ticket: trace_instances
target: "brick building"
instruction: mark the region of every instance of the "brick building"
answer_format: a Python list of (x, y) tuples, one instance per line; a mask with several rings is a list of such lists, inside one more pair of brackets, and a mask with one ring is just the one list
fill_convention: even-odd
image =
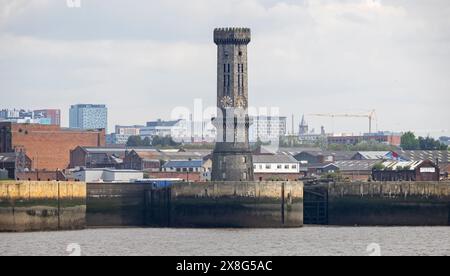
[(362, 136), (331, 136), (327, 137), (328, 143), (330, 144), (353, 145), (355, 145), (361, 142), (367, 142), (371, 141), (395, 146), (400, 146), (401, 142), (401, 138), (402, 134), (396, 133), (384, 132), (375, 133), (365, 134)]
[[(20, 156), (19, 153), (13, 152), (9, 152), (11, 153), (0, 153), (0, 169), (3, 169), (7, 171), (8, 177), (8, 178), (13, 179), (15, 178), (15, 175), (18, 169), (22, 171), (30, 170), (32, 165), (31, 162), (30, 158), (23, 154), (22, 161)], [(22, 162), (23, 164), (19, 164)]]
[(440, 173), (439, 168), (434, 162), (427, 160), (422, 161), (396, 162), (388, 161), (384, 162), (380, 168), (373, 168), (373, 179), (376, 181), (439, 181)]
[(152, 149), (146, 150), (134, 150), (127, 152), (124, 158), (123, 163), (123, 169), (141, 170), (149, 172), (160, 172), (162, 156), (160, 152), (156, 150)]
[(59, 126), (53, 125), (21, 124), (6, 122), (0, 123), (0, 152), (13, 152), (19, 149), (24, 151), (27, 156), (32, 160), (33, 169), (53, 171), (61, 170), (69, 167), (70, 151), (79, 146), (101, 147), (105, 147), (105, 129), (86, 131), (60, 128)]
[(69, 167), (72, 168), (80, 167), (87, 168), (110, 168), (121, 169), (123, 164), (123, 160), (125, 156), (127, 149), (123, 148), (113, 148), (91, 147), (83, 147), (79, 146), (70, 152), (70, 163)]

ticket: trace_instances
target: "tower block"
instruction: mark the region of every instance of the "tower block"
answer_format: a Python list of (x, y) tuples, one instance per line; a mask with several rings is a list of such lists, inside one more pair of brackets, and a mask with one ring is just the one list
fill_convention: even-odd
[(214, 119), (214, 124), (217, 129), (217, 137), (215, 149), (213, 153), (212, 181), (254, 181), (253, 162), (249, 142), (249, 132), (250, 120), (248, 114), (248, 70), (247, 47), (251, 40), (251, 31), (247, 28), (221, 28), (214, 30), (214, 41), (218, 48), (217, 77), (217, 97), (218, 117)]

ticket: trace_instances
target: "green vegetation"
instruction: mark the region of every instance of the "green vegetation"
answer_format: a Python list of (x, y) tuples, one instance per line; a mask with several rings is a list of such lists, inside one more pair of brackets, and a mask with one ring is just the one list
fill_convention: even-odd
[(340, 172), (336, 172), (334, 173), (328, 173), (324, 175), (321, 176), (321, 179), (331, 179), (335, 181), (343, 181), (343, 177), (341, 173)]
[(152, 146), (157, 147), (177, 147), (181, 145), (181, 144), (174, 141), (171, 136), (159, 137), (161, 136), (154, 136), (152, 142)]
[(373, 169), (377, 171), (380, 171), (385, 169), (385, 166), (381, 163), (377, 163), (379, 164), (374, 165)]
[(401, 145), (402, 149), (407, 150), (448, 150), (448, 146), (441, 143), (441, 142), (430, 137), (420, 137), (416, 138), (415, 134), (412, 132), (407, 132), (402, 136), (401, 141)]
[(127, 146), (130, 147), (149, 147), (151, 146), (151, 142), (149, 138), (147, 137), (143, 139), (139, 136), (130, 136), (127, 142)]
[(139, 136), (132, 136), (128, 139), (127, 143), (127, 147), (149, 147), (151, 146), (159, 148), (172, 148), (179, 147), (181, 144), (174, 141), (171, 136), (161, 137), (157, 136), (153, 137), (153, 140), (150, 140), (150, 138), (146, 137), (143, 139)]

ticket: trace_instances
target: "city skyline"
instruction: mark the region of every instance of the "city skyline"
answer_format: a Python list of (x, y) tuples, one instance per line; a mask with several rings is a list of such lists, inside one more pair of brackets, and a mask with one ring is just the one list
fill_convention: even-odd
[[(319, 112), (358, 112), (377, 109), (379, 130), (406, 131), (411, 130), (422, 136), (450, 136), (450, 131), (442, 119), (449, 117), (450, 112), (446, 106), (450, 84), (448, 79), (450, 48), (448, 15), (450, 10), (445, 1), (435, 1), (434, 5), (428, 5), (420, 1), (318, 1), (197, 1), (197, 5), (180, 5), (180, 1), (153, 1), (125, 7), (115, 0), (104, 6), (98, 1), (82, 1), (81, 8), (67, 8), (65, 1), (5, 1), (1, 3), (0, 24), (0, 70), (2, 77), (0, 89), (9, 95), (3, 102), (4, 107), (21, 107), (29, 109), (49, 107), (62, 109), (62, 126), (68, 126), (68, 111), (71, 104), (83, 102), (107, 104), (111, 114), (108, 121), (110, 131), (117, 125), (131, 125), (157, 118), (172, 119), (170, 111), (179, 106), (193, 107), (193, 98), (202, 99), (207, 106), (214, 106), (215, 84), (214, 48), (211, 44), (210, 29), (224, 25), (241, 25), (251, 27), (256, 34), (249, 58), (254, 65), (249, 72), (251, 106), (278, 106), (281, 115), (288, 117), (288, 128), (290, 132), (291, 114), (295, 114), (297, 130), (301, 115)], [(330, 131), (361, 133), (366, 132), (366, 120), (308, 118), (309, 124), (317, 130), (323, 125)], [(179, 18), (183, 24), (165, 20), (166, 16)], [(120, 19), (113, 16), (120, 10)]]

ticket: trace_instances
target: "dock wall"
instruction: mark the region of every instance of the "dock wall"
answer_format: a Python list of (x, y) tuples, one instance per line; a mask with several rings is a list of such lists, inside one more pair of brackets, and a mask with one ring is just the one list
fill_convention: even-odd
[(443, 226), (450, 225), (450, 182), (378, 182), (364, 183), (340, 183), (330, 184), (327, 186), (328, 194), (328, 222), (331, 225), (348, 226), (358, 225), (365, 226)]
[(82, 229), (86, 226), (85, 220), (86, 208), (86, 184), (79, 182), (46, 182), (12, 181), (0, 181), (0, 231), (5, 232), (69, 230)]
[(171, 188), (157, 189), (152, 189), (144, 184), (88, 184), (87, 213), (87, 226), (92, 227), (119, 227), (136, 226), (159, 227), (198, 227), (207, 228), (211, 227), (260, 228), (299, 227), (303, 226), (303, 183), (299, 182), (205, 182), (201, 183), (185, 183), (175, 184)]

